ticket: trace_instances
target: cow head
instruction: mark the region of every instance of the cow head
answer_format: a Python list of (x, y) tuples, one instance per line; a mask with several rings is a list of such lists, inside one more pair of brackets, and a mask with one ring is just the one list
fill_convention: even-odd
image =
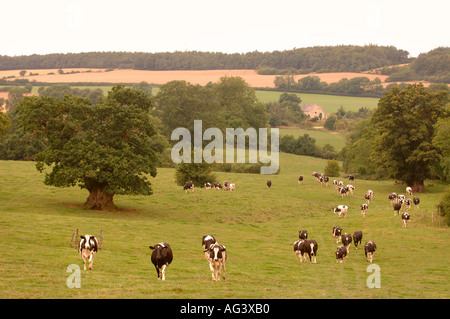
[(84, 235), (79, 237), (81, 238), (80, 245), (80, 250), (83, 249), (91, 250), (96, 249), (97, 243), (96, 237), (88, 234)]
[(163, 258), (169, 246), (166, 244), (161, 242), (156, 245), (149, 246), (150, 249), (154, 251), (156, 259), (156, 260), (161, 259)]
[(214, 260), (215, 261), (219, 261), (217, 260), (222, 259), (226, 250), (225, 246), (221, 245), (217, 243), (213, 243), (209, 248), (210, 253), (209, 258)]
[(202, 237), (202, 243), (204, 250), (204, 252), (207, 252), (212, 244), (214, 244), (216, 241), (214, 237), (210, 235), (206, 235)]

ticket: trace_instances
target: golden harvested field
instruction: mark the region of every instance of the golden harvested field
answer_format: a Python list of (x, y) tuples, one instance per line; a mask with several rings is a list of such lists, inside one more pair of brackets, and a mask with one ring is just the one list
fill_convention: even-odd
[[(131, 83), (137, 83), (143, 81), (153, 84), (164, 84), (173, 80), (184, 80), (192, 84), (196, 84), (205, 85), (209, 82), (217, 82), (222, 76), (240, 76), (252, 87), (268, 87), (273, 88), (276, 75), (260, 75), (254, 70), (243, 69), (235, 70), (193, 70), (171, 71), (154, 71), (123, 69), (117, 69), (106, 72), (105, 69), (62, 69), (66, 74), (58, 74), (58, 69), (31, 70), (27, 70), (27, 74), (22, 77), (19, 74), (20, 70), (0, 71), (0, 77), (16, 76), (12, 80), (19, 78), (25, 78), (31, 81), (55, 83), (92, 82)], [(356, 77), (364, 76), (372, 80), (378, 77), (386, 86), (385, 79), (389, 76), (372, 74), (343, 72), (341, 73), (322, 73), (314, 74), (327, 83), (337, 82), (344, 78), (350, 79)], [(295, 75), (295, 80), (308, 76), (313, 74)], [(73, 71), (80, 71), (80, 73), (69, 73)], [(38, 75), (29, 76), (30, 72)]]
[[(18, 73), (22, 70), (16, 70), (0, 71), (0, 78), (12, 76), (15, 77), (7, 80), (22, 79), (27, 79), (31, 81), (54, 83), (95, 82), (124, 83), (137, 83), (143, 81), (153, 84), (164, 84), (170, 81), (177, 80), (184, 80), (192, 84), (196, 84), (205, 85), (209, 82), (217, 82), (222, 76), (240, 76), (252, 87), (262, 87), (275, 88), (274, 81), (277, 75), (260, 75), (254, 70), (194, 70), (172, 71), (152, 71), (125, 69), (116, 69), (112, 71), (105, 71), (105, 69), (69, 68), (63, 70), (65, 74), (59, 74), (57, 69), (27, 70), (27, 73), (23, 77)], [(384, 86), (390, 83), (384, 82), (388, 76), (375, 74), (347, 72), (336, 72), (334, 73), (316, 73), (297, 75), (294, 77), (296, 81), (304, 77), (311, 75), (316, 75), (323, 81), (330, 83), (337, 82), (344, 78), (350, 79), (363, 76), (372, 80), (379, 78)], [(423, 82), (426, 87), (430, 84)], [(29, 75), (31, 72), (38, 75)]]

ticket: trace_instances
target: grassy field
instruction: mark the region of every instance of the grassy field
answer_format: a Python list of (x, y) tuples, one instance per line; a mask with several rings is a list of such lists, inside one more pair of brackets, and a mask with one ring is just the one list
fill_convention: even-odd
[[(449, 239), (449, 228), (432, 224), (431, 215), (446, 185), (426, 182), (428, 193), (418, 195), (421, 199), (420, 209), (412, 209), (412, 219), (407, 229), (402, 229), (400, 217), (395, 216), (386, 195), (392, 191), (404, 193), (404, 186), (390, 181), (376, 181), (355, 180), (356, 195), (341, 199), (331, 186), (320, 186), (311, 175), (313, 171), (323, 171), (326, 161), (307, 157), (281, 154), (280, 174), (272, 176), (225, 173), (217, 173), (218, 179), (236, 182), (236, 192), (215, 191), (196, 188), (194, 193), (185, 193), (174, 181), (174, 169), (158, 169), (158, 176), (152, 180), (154, 192), (152, 196), (116, 196), (115, 201), (121, 210), (114, 212), (89, 211), (81, 208), (88, 192), (76, 188), (64, 189), (43, 185), (43, 177), (30, 162), (0, 161), (0, 237), (7, 240), (0, 247), (0, 298), (144, 298), (195, 299), (210, 296), (217, 298), (297, 299), (310, 298), (448, 298), (450, 285), (448, 281), (450, 252), (446, 247)], [(337, 246), (331, 237), (332, 227), (337, 225), (350, 234), (359, 229), (363, 231), (363, 243), (372, 239), (378, 246), (373, 263), (380, 267), (381, 288), (367, 288), (368, 272), (363, 250), (352, 247), (346, 263), (337, 265), (334, 254)], [(69, 289), (66, 284), (68, 265), (77, 264), (82, 268), (82, 259), (70, 245), (72, 234), (78, 228), (81, 234), (90, 233), (98, 236), (102, 228), (104, 234), (103, 249), (97, 254), (93, 271), (81, 271), (81, 289)], [(227, 281), (212, 282), (208, 265), (201, 248), (201, 237), (207, 234), (213, 234), (219, 242), (228, 247)], [(170, 243), (174, 252), (174, 260), (166, 272), (166, 282), (157, 281), (148, 246), (162, 241)], [(309, 238), (316, 239), (319, 245), (317, 264), (296, 262), (292, 247), (300, 229), (308, 229)], [(368, 188), (375, 192), (366, 218), (361, 218), (359, 207)], [(339, 204), (346, 204), (350, 207), (348, 217), (339, 219), (331, 210)], [(297, 174), (305, 175), (304, 185), (297, 185)], [(272, 190), (268, 190), (265, 183), (269, 177), (273, 182)]]
[[(316, 94), (300, 93), (296, 93), (301, 99), (301, 104), (316, 104), (322, 107), (323, 111), (326, 113), (333, 113), (337, 111), (342, 105), (346, 111), (358, 111), (362, 107), (366, 107), (370, 109), (374, 109), (377, 105), (379, 100), (378, 98), (358, 97), (338, 96), (332, 95)], [(278, 101), (279, 97), (283, 92), (270, 91), (266, 91), (256, 90), (256, 96), (260, 101), (265, 103), (273, 101)]]

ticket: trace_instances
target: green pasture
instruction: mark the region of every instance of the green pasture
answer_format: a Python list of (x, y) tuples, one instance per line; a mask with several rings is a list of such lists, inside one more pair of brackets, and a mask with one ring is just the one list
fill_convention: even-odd
[[(335, 113), (342, 105), (346, 111), (358, 111), (362, 107), (366, 107), (370, 109), (376, 108), (379, 100), (378, 98), (362, 97), (356, 97), (342, 96), (318, 94), (298, 93), (294, 93), (301, 98), (301, 104), (316, 104), (322, 107), (323, 111), (326, 113)], [(278, 101), (280, 95), (285, 92), (273, 91), (268, 91), (256, 90), (256, 95), (259, 100), (264, 103)]]
[[(449, 229), (430, 217), (436, 216), (435, 206), (439, 201), (446, 185), (430, 181), (426, 181), (427, 193), (419, 194), (421, 200), (420, 209), (411, 208), (411, 221), (407, 229), (402, 228), (400, 217), (395, 216), (387, 198), (388, 192), (404, 193), (405, 186), (389, 181), (355, 180), (352, 184), (357, 188), (353, 196), (341, 198), (331, 186), (320, 186), (311, 175), (313, 171), (323, 171), (327, 161), (309, 157), (281, 154), (280, 174), (270, 176), (255, 174), (216, 173), (219, 181), (229, 180), (236, 184), (236, 192), (207, 190), (197, 187), (193, 193), (186, 193), (175, 184), (174, 169), (158, 169), (158, 176), (152, 180), (154, 194), (150, 196), (115, 196), (115, 203), (121, 208), (115, 212), (83, 210), (82, 205), (88, 193), (78, 188), (55, 188), (43, 184), (43, 175), (37, 172), (32, 162), (0, 161), (0, 235), (4, 243), (0, 247), (0, 298), (56, 298), (60, 299), (83, 298), (187, 298), (260, 299), (351, 298), (449, 298)], [(337, 245), (332, 238), (332, 227), (337, 225), (352, 235), (355, 230), (363, 230), (363, 243), (372, 239), (378, 246), (373, 263), (380, 267), (381, 288), (368, 288), (367, 279), (372, 273), (366, 271), (369, 264), (365, 259), (363, 250), (352, 246), (346, 262), (337, 264), (334, 253)], [(201, 247), (201, 237), (207, 234), (213, 234), (219, 243), (226, 245), (228, 255), (226, 281), (212, 282), (209, 268)], [(96, 256), (93, 270), (83, 271), (82, 261), (75, 248), (70, 248), (72, 234), (78, 228), (81, 234), (104, 234), (103, 248)], [(174, 251), (174, 259), (166, 273), (166, 282), (158, 281), (148, 246), (162, 241), (169, 243)], [(294, 256), (293, 244), (302, 228), (319, 244), (317, 264), (299, 263)], [(81, 288), (67, 288), (68, 266), (78, 264), (81, 269)], [(370, 203), (367, 217), (362, 218), (359, 208), (368, 189), (374, 190), (374, 200)], [(349, 217), (340, 219), (331, 210), (339, 204), (349, 205)], [(297, 182), (299, 173), (306, 178), (301, 186)], [(272, 179), (272, 189), (266, 187), (267, 179)]]

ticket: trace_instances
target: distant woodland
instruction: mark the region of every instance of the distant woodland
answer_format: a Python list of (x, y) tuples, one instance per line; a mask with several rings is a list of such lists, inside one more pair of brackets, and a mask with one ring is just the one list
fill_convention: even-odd
[(392, 46), (383, 46), (370, 45), (366, 46), (330, 46), (303, 48), (282, 51), (238, 53), (231, 54), (216, 52), (199, 52), (195, 51), (154, 53), (132, 52), (97, 52), (17, 56), (0, 56), (0, 70), (78, 68), (132, 69), (143, 70), (201, 70), (224, 69), (252, 69), (257, 70), (259, 74), (286, 75), (333, 72), (366, 72), (389, 75), (388, 82), (425, 81), (437, 83), (450, 83), (450, 48), (446, 47), (437, 48), (427, 53), (420, 54), (417, 58), (410, 58), (407, 51), (398, 49)]

